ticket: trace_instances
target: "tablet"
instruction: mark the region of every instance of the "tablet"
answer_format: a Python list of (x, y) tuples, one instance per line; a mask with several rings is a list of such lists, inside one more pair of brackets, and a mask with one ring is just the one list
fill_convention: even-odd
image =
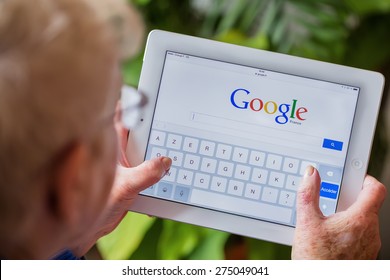
[(292, 244), (296, 215), (296, 191), (305, 169), (309, 165), (315, 166), (321, 175), (320, 208), (325, 216), (345, 209), (354, 202), (362, 186), (368, 163), (384, 82), (383, 76), (379, 73), (204, 39), (157, 30), (149, 34), (138, 91), (147, 96), (148, 102), (141, 118), (139, 127), (130, 134), (127, 155), (134, 165), (152, 157), (168, 156), (173, 160), (172, 167), (160, 182), (141, 192), (130, 210), (155, 216), (212, 228), (251, 237), (288, 245)]

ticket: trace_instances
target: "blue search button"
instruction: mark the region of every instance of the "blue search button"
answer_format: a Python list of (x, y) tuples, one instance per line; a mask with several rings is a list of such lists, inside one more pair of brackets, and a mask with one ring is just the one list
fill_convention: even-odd
[(322, 147), (325, 148), (341, 151), (343, 146), (343, 142), (333, 140), (324, 138)]

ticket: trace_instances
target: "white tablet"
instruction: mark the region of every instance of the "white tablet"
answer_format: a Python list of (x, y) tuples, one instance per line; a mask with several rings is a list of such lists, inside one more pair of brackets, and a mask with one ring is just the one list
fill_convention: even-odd
[(354, 202), (361, 188), (367, 168), (384, 82), (383, 76), (379, 73), (327, 63), (162, 31), (152, 31), (148, 39), (139, 86), (139, 90), (149, 98), (139, 127), (129, 136), (128, 157), (135, 164), (147, 159), (164, 155), (172, 158), (173, 164), (167, 175), (158, 183), (141, 192), (130, 210), (164, 218), (175, 220), (284, 244), (292, 244), (296, 215), (296, 192), (302, 175), (307, 165), (313, 165), (318, 169), (321, 176), (320, 208), (326, 216), (345, 209)]

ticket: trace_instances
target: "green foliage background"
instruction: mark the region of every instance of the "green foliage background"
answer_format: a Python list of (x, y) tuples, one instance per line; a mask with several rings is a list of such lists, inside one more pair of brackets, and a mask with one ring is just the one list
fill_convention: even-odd
[[(389, 77), (390, 67), (390, 0), (324, 0), (320, 1), (304, 0), (167, 0), (134, 0), (130, 2), (139, 9), (144, 18), (148, 30), (160, 29), (219, 40), (230, 43), (295, 55), (325, 61), (380, 71)], [(280, 259), (290, 259), (291, 247), (248, 238), (214, 230), (133, 213), (129, 213), (115, 231), (98, 242), (98, 248), (104, 259)], [(370, 164), (369, 172), (375, 176), (379, 175), (382, 167), (381, 163), (387, 150), (387, 142), (386, 135), (379, 122)], [(123, 67), (124, 80), (128, 84), (137, 86), (142, 64), (142, 52), (138, 56), (126, 62)]]

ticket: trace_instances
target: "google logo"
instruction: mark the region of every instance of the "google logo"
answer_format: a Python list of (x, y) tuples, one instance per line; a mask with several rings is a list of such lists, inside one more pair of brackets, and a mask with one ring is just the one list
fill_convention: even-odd
[(268, 101), (264, 102), (262, 99), (258, 98), (248, 99), (248, 95), (250, 95), (250, 91), (240, 88), (233, 91), (230, 97), (230, 101), (233, 106), (239, 109), (246, 110), (251, 110), (254, 112), (259, 112), (263, 110), (268, 114), (273, 115), (278, 112), (282, 114), (275, 116), (275, 121), (279, 124), (285, 124), (291, 119), (297, 119), (301, 121), (307, 120), (302, 115), (308, 112), (308, 109), (304, 107), (297, 108), (298, 99), (293, 99), (291, 104), (284, 103), (279, 105), (274, 101)]

